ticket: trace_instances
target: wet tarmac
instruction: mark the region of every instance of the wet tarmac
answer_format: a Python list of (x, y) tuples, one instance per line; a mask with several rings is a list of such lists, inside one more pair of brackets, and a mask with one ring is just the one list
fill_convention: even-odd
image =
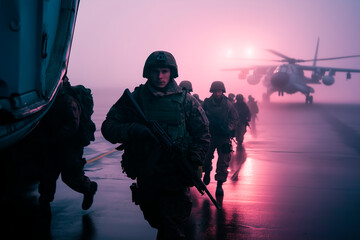
[[(289, 104), (279, 104), (261, 105), (255, 130), (249, 130), (245, 136), (244, 149), (234, 153), (228, 179), (224, 186), (225, 197), (217, 200), (222, 203), (222, 210), (217, 210), (206, 196), (202, 196), (192, 188), (193, 208), (191, 217), (185, 228), (188, 239), (207, 239), (211, 240), (250, 239), (360, 239), (360, 105), (313, 104), (293, 103)], [(49, 239), (156, 239), (156, 231), (145, 221), (139, 208), (131, 202), (131, 195), (129, 187), (133, 181), (124, 175), (119, 164), (122, 152), (116, 151), (109, 153), (116, 146), (105, 141), (98, 130), (95, 142), (85, 149), (85, 155), (88, 160), (94, 159), (104, 153), (108, 154), (87, 164), (85, 168), (86, 174), (99, 185), (93, 206), (87, 212), (81, 209), (82, 195), (73, 191), (59, 179), (55, 200), (51, 203), (52, 215), (50, 230), (44, 235)], [(32, 220), (38, 209), (36, 184), (32, 184), (26, 197), (28, 206), (23, 203), (13, 214), (6, 215), (15, 218), (8, 222), (19, 224), (10, 229), (16, 236), (16, 231), (26, 231), (38, 237), (44, 229)], [(108, 109), (96, 109), (94, 118), (99, 129)], [(215, 196), (216, 183), (212, 172), (209, 190)]]

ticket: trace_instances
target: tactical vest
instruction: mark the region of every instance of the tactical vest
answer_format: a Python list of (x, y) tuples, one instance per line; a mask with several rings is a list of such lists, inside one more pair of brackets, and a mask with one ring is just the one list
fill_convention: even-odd
[(209, 120), (210, 126), (210, 133), (213, 135), (226, 135), (228, 130), (229, 114), (229, 109), (227, 103), (227, 99), (223, 98), (221, 102), (217, 104), (212, 101), (214, 100), (210, 98), (206, 98), (204, 101), (204, 109)]
[(145, 86), (141, 86), (143, 87), (138, 88), (139, 92), (139, 99), (137, 99), (138, 103), (149, 120), (156, 120), (167, 133), (176, 144), (185, 150), (187, 148), (188, 140), (188, 133), (186, 129), (185, 120), (184, 99), (185, 101), (186, 92), (184, 91), (180, 93), (163, 96), (154, 96)]
[(209, 98), (204, 101), (206, 101), (205, 106), (206, 104), (206, 110), (205, 108), (207, 115), (211, 118), (215, 119), (219, 121), (219, 123), (226, 124), (228, 121), (228, 113), (229, 111), (227, 103), (227, 99), (223, 98), (219, 105), (215, 103)]

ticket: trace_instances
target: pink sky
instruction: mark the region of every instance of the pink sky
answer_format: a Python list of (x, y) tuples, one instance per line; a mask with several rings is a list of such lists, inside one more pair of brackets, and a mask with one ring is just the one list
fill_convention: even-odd
[[(179, 77), (177, 81), (190, 80), (196, 93), (202, 98), (208, 97), (211, 82), (220, 80), (225, 83), (228, 92), (247, 94), (251, 94), (260, 100), (265, 89), (261, 84), (254, 86), (248, 85), (246, 81), (240, 81), (237, 77), (239, 72), (222, 72), (220, 68), (241, 67), (253, 64), (231, 59), (227, 56), (279, 59), (262, 49), (268, 48), (276, 50), (290, 57), (306, 59), (314, 57), (317, 37), (321, 37), (318, 58), (360, 54), (360, 1), (356, 0), (231, 0), (224, 1), (203, 0), (156, 0), (125, 1), (111, 0), (81, 0), (79, 9), (69, 66), (69, 76), (73, 84), (83, 84), (93, 88), (127, 88), (131, 89), (147, 80), (142, 78), (142, 70), (145, 60), (150, 53), (156, 50), (165, 50), (171, 52), (176, 58), (179, 69)], [(314, 102), (360, 102), (360, 74), (353, 74), (352, 80), (346, 81), (344, 73), (336, 73), (335, 84), (329, 87), (323, 85), (315, 86)], [(328, 66), (360, 69), (360, 58), (343, 60), (319, 62), (318, 66)], [(291, 101), (304, 101), (304, 96), (299, 93), (281, 98), (274, 93), (271, 98), (272, 101), (286, 102)]]

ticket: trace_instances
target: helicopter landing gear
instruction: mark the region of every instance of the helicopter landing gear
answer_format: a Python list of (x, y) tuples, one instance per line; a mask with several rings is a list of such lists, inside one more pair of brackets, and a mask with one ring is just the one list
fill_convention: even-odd
[(312, 104), (313, 102), (313, 96), (308, 95), (307, 94), (305, 103), (308, 104)]

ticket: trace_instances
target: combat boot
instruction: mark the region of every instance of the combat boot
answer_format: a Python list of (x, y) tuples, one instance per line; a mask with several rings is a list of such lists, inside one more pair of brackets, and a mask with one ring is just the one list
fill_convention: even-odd
[(89, 209), (91, 206), (92, 205), (94, 196), (97, 190), (97, 183), (95, 182), (91, 182), (90, 185), (90, 191), (88, 193), (84, 193), (84, 196), (82, 204), (82, 209), (85, 210)]
[(224, 192), (222, 188), (223, 181), (219, 181), (217, 182), (216, 195), (219, 196), (223, 196), (224, 194)]
[(207, 185), (210, 183), (210, 171), (205, 171), (205, 173), (203, 179), (204, 184)]

